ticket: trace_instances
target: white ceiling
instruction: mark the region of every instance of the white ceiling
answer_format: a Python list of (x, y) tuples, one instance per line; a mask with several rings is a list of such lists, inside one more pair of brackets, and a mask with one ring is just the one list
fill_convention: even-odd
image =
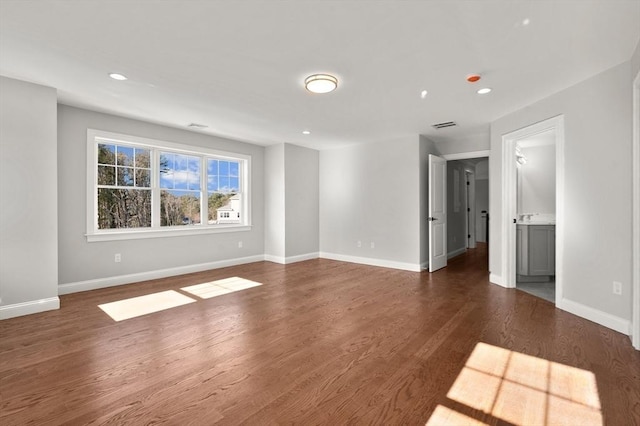
[[(183, 128), (192, 121), (210, 126), (204, 132), (265, 145), (284, 142), (322, 149), (348, 144), (381, 141), (421, 134), (441, 142), (464, 138), (488, 138), (489, 122), (618, 64), (629, 60), (640, 37), (640, 0), (472, 1), (213, 1), (163, 0), (131, 1), (70, 0), (56, 1), (0, 0), (0, 74), (55, 87), (61, 103)], [(303, 88), (304, 77), (317, 72), (330, 72), (340, 79), (338, 91), (324, 95), (312, 95)], [(436, 131), (430, 125), (445, 121), (456, 121), (459, 126)], [(109, 72), (119, 72), (129, 77), (124, 83), (109, 79)], [(483, 80), (472, 85), (465, 80), (470, 73), (481, 73)], [(478, 87), (492, 87), (494, 92), (483, 96), (475, 94)], [(419, 97), (423, 88), (430, 92), (424, 100)]]

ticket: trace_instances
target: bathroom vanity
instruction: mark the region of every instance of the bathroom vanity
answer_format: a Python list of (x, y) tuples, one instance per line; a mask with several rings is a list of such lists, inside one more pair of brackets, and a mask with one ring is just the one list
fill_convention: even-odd
[(516, 269), (517, 277), (517, 281), (526, 282), (537, 282), (550, 281), (555, 274), (555, 224), (549, 223), (537, 223), (533, 222), (529, 223), (517, 222), (517, 244)]

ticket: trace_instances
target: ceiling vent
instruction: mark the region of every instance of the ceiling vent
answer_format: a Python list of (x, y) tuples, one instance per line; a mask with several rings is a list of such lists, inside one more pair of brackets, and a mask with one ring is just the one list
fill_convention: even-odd
[(188, 127), (193, 128), (203, 129), (208, 127), (207, 125), (195, 123), (190, 123), (188, 126)]
[(444, 122), (431, 125), (436, 129), (440, 129), (450, 127), (456, 126), (456, 123), (452, 121), (448, 121), (450, 122)]

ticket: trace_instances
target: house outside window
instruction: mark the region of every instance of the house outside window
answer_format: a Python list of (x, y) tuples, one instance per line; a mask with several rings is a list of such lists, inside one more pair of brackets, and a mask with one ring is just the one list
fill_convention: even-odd
[(200, 233), (225, 232), (250, 229), (249, 183), (250, 165), (250, 156), (88, 129), (87, 153), (87, 241), (142, 238)]

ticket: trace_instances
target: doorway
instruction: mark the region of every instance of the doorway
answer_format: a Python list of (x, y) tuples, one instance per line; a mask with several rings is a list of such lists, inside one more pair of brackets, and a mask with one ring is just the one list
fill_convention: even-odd
[[(502, 275), (504, 279), (503, 285), (508, 288), (516, 288), (516, 276), (522, 265), (517, 265), (517, 243), (524, 240), (517, 238), (519, 221), (530, 221), (533, 217), (518, 217), (518, 161), (517, 148), (519, 144), (543, 135), (551, 139), (555, 145), (555, 214), (553, 256), (553, 262), (555, 277), (555, 301), (556, 306), (562, 301), (562, 266), (564, 239), (563, 207), (564, 199), (564, 166), (564, 116), (557, 116), (510, 133), (502, 136), (503, 148), (502, 168), (503, 172), (503, 188), (502, 253)], [(542, 239), (541, 234), (533, 238)], [(549, 249), (542, 254), (549, 254)]]
[(447, 160), (447, 183), (446, 187), (447, 197), (447, 222), (448, 222), (446, 239), (447, 243), (447, 258), (452, 258), (465, 252), (470, 248), (475, 248), (479, 242), (485, 250), (487, 239), (488, 197), (489, 159), (489, 150), (465, 153), (442, 155), (443, 160)]

